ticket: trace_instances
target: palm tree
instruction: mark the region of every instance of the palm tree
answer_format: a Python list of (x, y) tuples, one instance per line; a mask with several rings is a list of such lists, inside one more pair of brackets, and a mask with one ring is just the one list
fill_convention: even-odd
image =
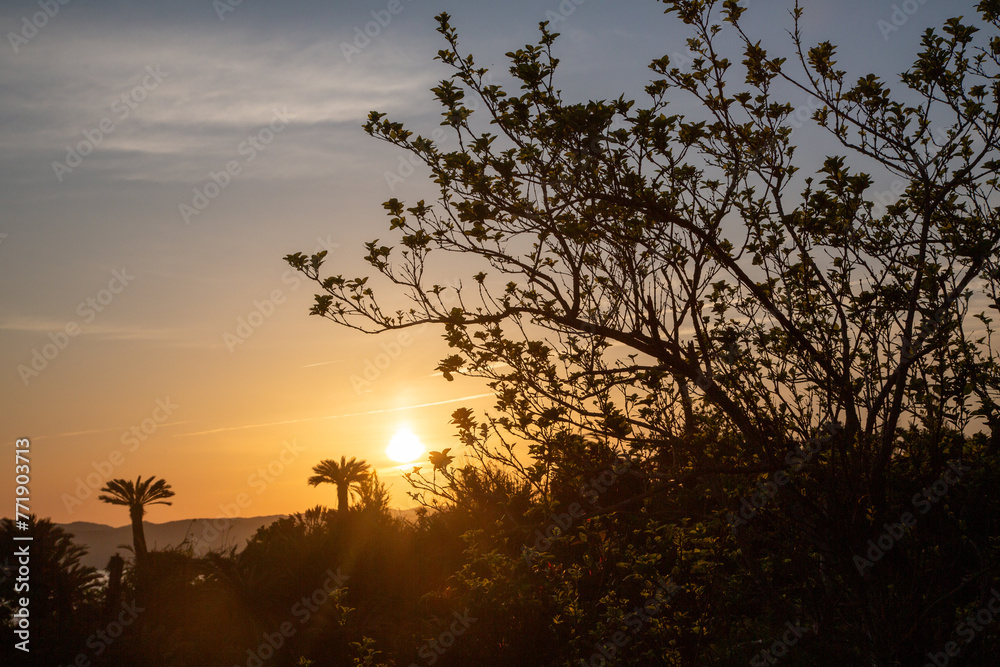
[(165, 499), (175, 495), (168, 484), (162, 479), (154, 481), (155, 477), (151, 476), (144, 482), (140, 476), (134, 483), (130, 480), (118, 479), (111, 480), (100, 490), (107, 495), (99, 495), (99, 500), (111, 504), (128, 506), (132, 525), (135, 554), (137, 559), (147, 554), (147, 548), (142, 521), (146, 505), (157, 504), (172, 505)]
[[(30, 584), (32, 612), (47, 623), (69, 624), (87, 602), (100, 581), (96, 568), (82, 564), (82, 559), (88, 554), (88, 549), (74, 541), (74, 536), (47, 518), (40, 519), (32, 513), (27, 519), (28, 529), (17, 528), (13, 518), (0, 519), (0, 547), (5, 555), (15, 553), (15, 548), (28, 543), (14, 541), (26, 535), (30, 535), (31, 570), (32, 578)], [(15, 595), (14, 578), (18, 573), (18, 558), (11, 556), (0, 567), (0, 581), (12, 580), (0, 592), (0, 605), (6, 605), (13, 609), (19, 596)]]
[(313, 470), (316, 474), (308, 479), (308, 483), (312, 486), (317, 486), (322, 483), (329, 483), (337, 485), (338, 501), (338, 513), (343, 514), (348, 510), (348, 498), (351, 491), (358, 492), (358, 488), (353, 486), (360, 483), (369, 475), (370, 465), (363, 460), (359, 461), (353, 457), (349, 460), (342, 456), (339, 464), (334, 460), (327, 459), (314, 466)]
[[(73, 654), (87, 638), (91, 624), (97, 625), (99, 602), (98, 592), (100, 578), (96, 568), (83, 564), (88, 549), (74, 541), (73, 536), (47, 518), (40, 519), (32, 513), (27, 519), (27, 530), (22, 522), (7, 518), (0, 520), (0, 608), (0, 616), (6, 621), (15, 610), (23, 606), (24, 596), (30, 595), (30, 649), (35, 658), (23, 664), (49, 665), (67, 664), (65, 656)], [(30, 550), (30, 583), (16, 584), (15, 577), (24, 582), (27, 560), (16, 553), (23, 550)], [(15, 654), (14, 643), (21, 640), (13, 639), (4, 643), (11, 648), (0, 652), (4, 656)], [(0, 657), (1, 664), (21, 664), (12, 658)], [(15, 628), (17, 619), (12, 619), (5, 626)], [(18, 541), (30, 536), (31, 541)]]

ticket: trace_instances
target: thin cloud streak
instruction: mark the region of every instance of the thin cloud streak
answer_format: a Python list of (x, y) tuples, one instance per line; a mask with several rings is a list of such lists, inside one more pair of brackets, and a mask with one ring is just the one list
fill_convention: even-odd
[(33, 334), (54, 333), (64, 331), (68, 323), (77, 323), (80, 331), (72, 337), (90, 337), (118, 341), (136, 340), (141, 341), (176, 341), (186, 333), (181, 329), (173, 329), (151, 328), (133, 325), (120, 326), (98, 323), (79, 322), (75, 319), (61, 320), (49, 317), (23, 316), (14, 316), (4, 321), (0, 321), (0, 331)]
[(309, 364), (301, 366), (301, 368), (308, 368), (326, 365), (342, 363), (347, 360), (340, 360), (328, 361)]
[(221, 428), (176, 435), (172, 437), (180, 437), (211, 434), (221, 432), (250, 429), (278, 425), (309, 422), (313, 421), (338, 419), (395, 412), (434, 406), (486, 397), (495, 396), (491, 392), (452, 399), (415, 405), (336, 415), (277, 421), (265, 423)]
[[(38, 441), (95, 434), (115, 432), (124, 433), (129, 431), (130, 426), (113, 427), (98, 429), (91, 429), (82, 431), (59, 433), (59, 434), (36, 436), (31, 437), (31, 441)], [(157, 429), (166, 428), (191, 423), (191, 420), (183, 420), (185, 421), (165, 422), (157, 425)]]
[[(85, 30), (66, 37), (30, 59), (17, 59), (0, 72), (0, 121), (14, 130), (0, 136), (4, 169), (34, 182), (56, 181), (51, 168), (24, 173), (23, 164), (39, 166), (67, 160), (68, 148), (85, 141), (84, 131), (94, 137), (102, 119), (114, 128), (96, 140), (96, 148), (79, 170), (108, 183), (139, 180), (157, 183), (199, 183), (208, 171), (238, 157), (239, 144), (274, 118), (276, 108), (290, 118), (290, 128), (279, 143), (281, 150), (268, 150), (268, 159), (243, 176), (265, 180), (296, 179), (328, 173), (331, 161), (351, 162), (353, 146), (342, 141), (348, 127), (352, 139), (372, 108), (398, 112), (421, 106), (435, 108), (428, 95), (420, 95), (435, 83), (441, 74), (417, 62), (390, 62), (382, 52), (350, 64), (345, 62), (337, 42), (326, 35), (272, 36), (262, 44), (258, 35), (236, 32), (222, 34), (197, 32), (167, 39), (157, 30), (108, 34)], [(398, 38), (413, 48), (429, 38), (402, 35)], [(76, 59), (88, 62), (86, 70), (65, 66)], [(151, 69), (159, 73), (155, 83), (148, 73)], [(79, 173), (65, 176), (78, 183)], [(321, 146), (319, 154), (309, 148)]]

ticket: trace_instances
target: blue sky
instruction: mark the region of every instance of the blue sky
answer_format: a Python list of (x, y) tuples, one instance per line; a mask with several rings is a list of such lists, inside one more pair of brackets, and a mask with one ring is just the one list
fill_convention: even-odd
[[(304, 481), (317, 460), (345, 455), (365, 458), (392, 476), (384, 445), (405, 421), (431, 450), (455, 445), (446, 421), (456, 406), (488, 407), (482, 386), (468, 381), (446, 383), (432, 371), (445, 349), (435, 332), (421, 332), (411, 341), (366, 337), (308, 316), (313, 291), (280, 260), (286, 253), (326, 248), (338, 273), (364, 273), (362, 243), (387, 234), (381, 202), (391, 197), (432, 199), (436, 192), (422, 171), (391, 185), (386, 174), (400, 174), (400, 152), (365, 135), (360, 127), (373, 108), (428, 134), (439, 122), (429, 88), (449, 72), (432, 58), (443, 45), (433, 15), (448, 10), (466, 49), (507, 82), (503, 54), (535, 40), (539, 20), (557, 18), (560, 87), (570, 101), (640, 95), (652, 57), (684, 51), (685, 29), (656, 2), (465, 2), (421, 0), (342, 2), (187, 1), (164, 3), (4, 1), (0, 4), (0, 143), (0, 398), (4, 407), (0, 439), (10, 447), (17, 436), (33, 438), (33, 510), (58, 521), (91, 520), (124, 524), (120, 511), (97, 503), (86, 476), (162, 475), (178, 491), (174, 507), (155, 509), (151, 521), (217, 515), (260, 469), (280, 470), (245, 515), (298, 511), (320, 502), (333, 505), (333, 492), (308, 488)], [(923, 29), (957, 13), (971, 14), (974, 3), (854, 1), (804, 2), (807, 42), (828, 38), (840, 46), (845, 70), (892, 75), (911, 61)], [(753, 2), (746, 27), (787, 53), (788, 2)], [(274, 465), (292, 440), (304, 452)], [(0, 475), (0, 495), (12, 494), (12, 475)], [(136, 427), (143, 435), (132, 452), (126, 435)], [(396, 502), (407, 505), (403, 487), (395, 484)], [(817, 136), (811, 150), (826, 146)]]

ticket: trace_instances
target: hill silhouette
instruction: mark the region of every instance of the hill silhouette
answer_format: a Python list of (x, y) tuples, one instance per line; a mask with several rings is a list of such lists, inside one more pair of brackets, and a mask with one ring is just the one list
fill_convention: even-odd
[[(190, 541), (199, 555), (211, 550), (236, 547), (239, 552), (259, 528), (269, 525), (286, 515), (267, 515), (252, 517), (218, 518), (209, 519), (201, 518), (180, 520), (163, 523), (144, 522), (147, 541), (151, 549), (158, 550), (182, 544), (185, 540)], [(80, 559), (82, 564), (104, 570), (110, 557), (117, 552), (124, 555), (131, 551), (132, 535), (130, 524), (114, 527), (109, 525), (89, 522), (74, 522), (58, 525), (74, 536), (74, 540), (87, 548), (88, 553)], [(402, 510), (391, 510), (394, 516), (410, 521), (415, 515), (415, 509)]]

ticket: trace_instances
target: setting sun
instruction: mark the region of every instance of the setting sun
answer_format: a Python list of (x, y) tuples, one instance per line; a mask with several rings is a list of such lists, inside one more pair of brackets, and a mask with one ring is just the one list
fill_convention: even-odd
[(423, 454), (425, 449), (418, 437), (411, 432), (406, 426), (399, 428), (396, 433), (392, 438), (386, 450), (386, 454), (393, 460), (399, 463), (409, 463), (415, 460)]

